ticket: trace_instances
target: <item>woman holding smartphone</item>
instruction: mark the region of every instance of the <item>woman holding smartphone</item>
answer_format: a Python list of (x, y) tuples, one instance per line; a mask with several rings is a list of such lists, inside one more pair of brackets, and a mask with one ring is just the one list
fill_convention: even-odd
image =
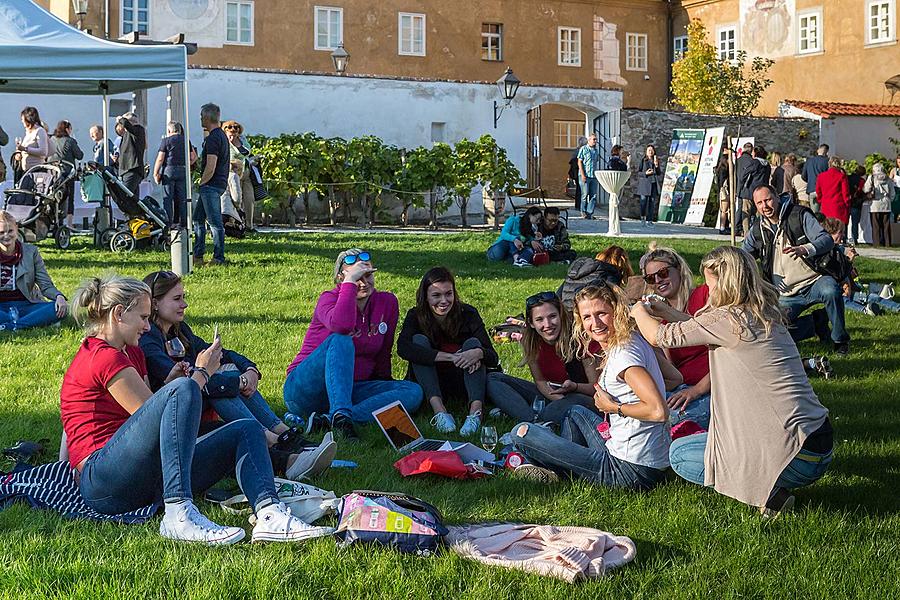
[[(532, 375), (531, 382), (499, 372), (488, 375), (488, 399), (506, 414), (522, 422), (532, 421), (562, 423), (563, 418), (572, 406), (579, 405), (598, 413), (592, 398), (598, 373), (593, 357), (588, 353), (582, 358), (577, 358), (573, 343), (571, 314), (563, 308), (559, 297), (552, 290), (528, 296), (525, 303), (525, 316), (526, 326), (523, 334), (522, 345), (525, 361)], [(538, 415), (534, 410), (536, 398), (546, 404)]]

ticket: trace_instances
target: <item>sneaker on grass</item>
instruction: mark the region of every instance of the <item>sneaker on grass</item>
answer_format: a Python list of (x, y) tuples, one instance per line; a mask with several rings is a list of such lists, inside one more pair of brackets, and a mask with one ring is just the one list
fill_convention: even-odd
[(795, 503), (795, 498), (786, 488), (776, 488), (765, 505), (759, 509), (761, 514), (766, 518), (773, 519), (786, 512), (790, 511), (793, 507)]
[(331, 422), (326, 414), (312, 412), (309, 417), (306, 425), (305, 434), (308, 435), (322, 431), (327, 431), (331, 430)]
[(559, 482), (559, 477), (554, 471), (531, 463), (524, 463), (514, 469), (513, 474), (515, 477), (528, 480), (546, 484)]
[(328, 536), (334, 533), (334, 528), (312, 526), (293, 516), (288, 507), (282, 501), (267, 506), (257, 512), (255, 524), (252, 533), (252, 542), (298, 542)]
[(307, 449), (300, 453), (296, 460), (286, 470), (287, 479), (298, 480), (302, 478), (311, 478), (323, 472), (329, 468), (336, 454), (337, 445), (333, 438), (332, 431), (325, 434), (320, 446), (311, 449)]
[(513, 266), (518, 267), (530, 267), (534, 266), (528, 261), (520, 257), (516, 258), (513, 262)]
[(230, 545), (242, 540), (246, 534), (243, 528), (218, 525), (204, 516), (191, 501), (186, 501), (173, 506), (167, 505), (165, 514), (160, 525), (160, 534), (164, 537), (172, 540), (199, 543), (210, 545)]
[(430, 422), (432, 426), (442, 433), (450, 433), (456, 431), (456, 425), (455, 420), (451, 414), (447, 412), (437, 412), (432, 418)]
[(477, 432), (481, 425), (481, 412), (480, 410), (475, 413), (468, 415), (465, 420), (459, 431), (459, 435), (468, 437), (473, 435)]
[(338, 413), (333, 416), (331, 426), (332, 426), (332, 430), (342, 436), (345, 441), (352, 442), (358, 442), (360, 439), (351, 419), (350, 416), (343, 413)]

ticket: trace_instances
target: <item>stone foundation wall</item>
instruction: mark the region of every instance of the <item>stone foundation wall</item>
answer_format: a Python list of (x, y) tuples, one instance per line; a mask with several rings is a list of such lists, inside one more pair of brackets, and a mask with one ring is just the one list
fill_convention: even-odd
[[(659, 153), (661, 167), (664, 171), (673, 129), (703, 129), (725, 126), (727, 135), (736, 136), (738, 129), (738, 119), (724, 116), (637, 109), (623, 109), (621, 113), (620, 144), (631, 153), (632, 176), (623, 194), (620, 210), (623, 217), (639, 218), (639, 200), (635, 193), (637, 178), (636, 170), (648, 144), (653, 144)], [(792, 152), (803, 158), (813, 154), (819, 143), (818, 123), (812, 119), (753, 117), (741, 119), (741, 137), (752, 137), (769, 152), (777, 151), (784, 155)]]

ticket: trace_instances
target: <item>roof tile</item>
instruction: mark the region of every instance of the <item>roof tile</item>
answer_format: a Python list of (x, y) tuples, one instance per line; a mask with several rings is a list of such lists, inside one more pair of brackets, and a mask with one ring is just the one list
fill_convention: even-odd
[(829, 102), (821, 102), (794, 100), (785, 100), (784, 102), (799, 109), (818, 115), (823, 118), (831, 118), (835, 116), (862, 116), (885, 117), (900, 117), (900, 105), (855, 104), (851, 103)]

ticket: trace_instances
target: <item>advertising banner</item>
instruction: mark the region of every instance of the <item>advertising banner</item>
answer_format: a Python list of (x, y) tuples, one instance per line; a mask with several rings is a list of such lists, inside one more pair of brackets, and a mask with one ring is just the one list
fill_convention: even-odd
[(721, 154), (721, 149), (725, 131), (724, 127), (706, 129), (706, 132), (700, 161), (689, 207), (684, 222), (685, 224), (702, 225), (704, 215), (715, 176), (715, 169)]
[(705, 129), (675, 129), (673, 133), (673, 137), (669, 150), (660, 197), (658, 217), (659, 221), (683, 222), (691, 199), (705, 136)]

